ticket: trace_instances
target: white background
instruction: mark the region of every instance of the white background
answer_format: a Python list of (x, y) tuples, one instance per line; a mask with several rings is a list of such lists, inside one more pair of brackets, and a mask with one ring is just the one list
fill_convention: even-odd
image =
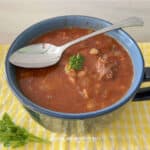
[(139, 26), (138, 28), (126, 29), (137, 41), (150, 41), (150, 0), (0, 0), (0, 43), (11, 43), (18, 34), (26, 28), (32, 24), (44, 19), (49, 18), (56, 16), (76, 14), (92, 16), (102, 18), (110, 21), (115, 22), (130, 16), (137, 16), (142, 17), (145, 23), (145, 26), (141, 28)]

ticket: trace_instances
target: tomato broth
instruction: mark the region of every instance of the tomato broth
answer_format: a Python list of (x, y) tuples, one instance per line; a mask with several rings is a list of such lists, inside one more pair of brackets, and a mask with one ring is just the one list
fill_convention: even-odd
[[(109, 36), (104, 34), (101, 34), (86, 40), (67, 48), (58, 64), (50, 67), (37, 69), (28, 69), (16, 67), (16, 72), (18, 84), (23, 94), (36, 104), (51, 110), (62, 112), (77, 113), (88, 112), (97, 110), (111, 105), (121, 99), (130, 87), (132, 81), (133, 75), (133, 69), (132, 62), (127, 52), (116, 40)], [(46, 33), (35, 39), (33, 39), (32, 43), (49, 43), (54, 44), (58, 46), (66, 43), (81, 36), (88, 34), (94, 31), (89, 29), (73, 28), (63, 28), (65, 29), (60, 29)], [(70, 63), (72, 57), (77, 58), (76, 55), (81, 56), (78, 58), (83, 58), (82, 64), (76, 68), (71, 68)]]

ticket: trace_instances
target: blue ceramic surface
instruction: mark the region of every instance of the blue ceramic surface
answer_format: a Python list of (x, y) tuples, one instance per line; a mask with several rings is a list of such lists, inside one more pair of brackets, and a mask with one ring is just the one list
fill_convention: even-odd
[(95, 111), (92, 112), (75, 114), (71, 113), (63, 113), (49, 110), (39, 106), (34, 103), (24, 96), (18, 87), (17, 84), (15, 76), (15, 67), (9, 63), (8, 59), (11, 54), (18, 49), (26, 45), (34, 38), (46, 32), (57, 29), (66, 27), (75, 26), (85, 28), (91, 28), (96, 30), (110, 25), (111, 23), (101, 19), (85, 16), (79, 16), (76, 15), (72, 16), (64, 16), (48, 19), (40, 22), (34, 25), (33, 25), (20, 34), (16, 39), (11, 46), (9, 50), (6, 58), (5, 65), (6, 73), (8, 82), (12, 90), (19, 100), (31, 115), (34, 118), (36, 118), (36, 121), (40, 122), (40, 115), (44, 115), (48, 117), (53, 117), (69, 119), (85, 119), (93, 117), (102, 116), (107, 116), (106, 114), (110, 113), (119, 108), (129, 101), (134, 96), (142, 81), (143, 77), (143, 73), (144, 65), (143, 58), (141, 54), (140, 50), (136, 43), (127, 33), (122, 30), (117, 30), (106, 33), (111, 36), (117, 40), (117, 41), (123, 45), (123, 46), (128, 52), (132, 60), (133, 65), (134, 69), (134, 75), (132, 83), (130, 88), (124, 96), (119, 101), (108, 107)]

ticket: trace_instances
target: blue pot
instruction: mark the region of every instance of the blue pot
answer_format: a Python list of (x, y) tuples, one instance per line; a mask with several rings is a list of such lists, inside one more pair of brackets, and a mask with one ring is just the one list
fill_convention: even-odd
[[(47, 125), (49, 121), (48, 120), (50, 120), (51, 124), (52, 118), (58, 119), (86, 119), (95, 117), (99, 116), (102, 118), (110, 119), (106, 116), (112, 116), (113, 112), (115, 112), (133, 98), (139, 88), (140, 85), (143, 80), (144, 68), (144, 63), (142, 55), (140, 50), (138, 46), (134, 40), (127, 33), (120, 29), (109, 32), (107, 34), (115, 39), (126, 49), (130, 56), (132, 60), (134, 70), (134, 74), (132, 83), (130, 88), (122, 98), (112, 105), (107, 107), (106, 108), (91, 112), (74, 114), (72, 113), (65, 113), (49, 110), (40, 106), (39, 106), (31, 101), (26, 97), (23, 95), (19, 88), (17, 84), (15, 72), (15, 66), (9, 63), (8, 59), (11, 54), (18, 49), (26, 45), (34, 38), (40, 35), (49, 31), (71, 26), (74, 27), (88, 28), (96, 30), (103, 28), (110, 25), (111, 23), (102, 19), (85, 16), (82, 16), (74, 15), (72, 16), (62, 16), (45, 20), (35, 24), (30, 27), (21, 33), (12, 44), (7, 54), (5, 63), (7, 79), (10, 87), (18, 99), (31, 115), (32, 117), (44, 126), (47, 127), (46, 124)], [(46, 123), (45, 120), (47, 120), (48, 121)]]

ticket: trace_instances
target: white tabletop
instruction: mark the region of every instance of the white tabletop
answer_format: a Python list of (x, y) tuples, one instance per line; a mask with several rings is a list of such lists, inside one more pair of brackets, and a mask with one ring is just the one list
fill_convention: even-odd
[(26, 28), (32, 24), (44, 19), (49, 18), (56, 16), (76, 14), (85, 15), (102, 18), (114, 22), (126, 18), (130, 16), (137, 16), (142, 17), (145, 23), (144, 27), (132, 28), (125, 29), (138, 41), (150, 42), (150, 0), (113, 0), (108, 0), (110, 1), (104, 0), (25, 0), (0, 0), (0, 43), (11, 43), (18, 34)]

